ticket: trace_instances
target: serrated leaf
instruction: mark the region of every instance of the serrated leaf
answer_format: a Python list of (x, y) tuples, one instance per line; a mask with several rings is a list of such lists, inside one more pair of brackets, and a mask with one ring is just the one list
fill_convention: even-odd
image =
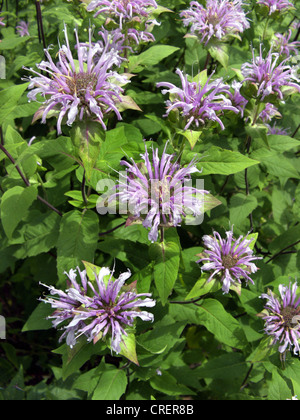
[(63, 215), (61, 222), (60, 232), (57, 247), (57, 263), (58, 275), (60, 279), (64, 279), (64, 271), (68, 271), (72, 268), (74, 269), (79, 265), (81, 265), (82, 260), (93, 261), (94, 259), (94, 254), (97, 247), (99, 231), (99, 219), (97, 214), (90, 210), (81, 212), (77, 210), (74, 210)]
[(162, 303), (164, 306), (167, 302), (169, 296), (172, 292), (173, 288), (178, 276), (179, 265), (180, 261), (180, 249), (177, 243), (173, 242), (168, 242), (164, 241), (163, 243), (157, 243), (151, 244), (149, 249), (149, 253), (151, 260), (155, 262), (154, 269), (154, 280)]
[(29, 208), (36, 199), (37, 197), (37, 188), (34, 186), (24, 188), (19, 186), (16, 186), (5, 192), (2, 197), (1, 204), (1, 221), (5, 232), (8, 238), (11, 238), (15, 230), (20, 222), (26, 215), (26, 213)]
[(126, 389), (127, 385), (127, 381), (126, 372), (123, 370), (115, 368), (111, 368), (111, 369), (104, 372), (101, 376), (98, 384), (96, 387), (91, 400), (119, 400), (124, 393)]
[[(229, 175), (237, 173), (260, 163), (258, 160), (251, 159), (238, 152), (232, 151), (213, 146), (201, 156), (198, 165), (197, 163), (197, 168), (202, 171), (202, 175), (220, 174), (221, 175)], [(187, 153), (186, 160), (190, 161), (193, 157)]]

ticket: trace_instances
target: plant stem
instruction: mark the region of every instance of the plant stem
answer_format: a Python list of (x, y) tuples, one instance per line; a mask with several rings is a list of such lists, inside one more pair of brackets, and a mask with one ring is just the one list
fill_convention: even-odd
[(277, 253), (266, 262), (266, 264), (270, 263), (273, 260), (279, 256), (285, 253), (285, 251), (299, 244), (300, 242), (300, 240), (298, 240), (298, 241), (286, 247)]
[(43, 43), (43, 46), (44, 50), (47, 48), (44, 32), (42, 15), (41, 11), (40, 2), (39, 0), (36, 0), (35, 4), (36, 4), (37, 21), (38, 25), (39, 41)]
[(209, 62), (211, 58), (211, 56), (208, 50), (207, 54), (206, 59), (204, 66), (204, 69), (205, 71), (208, 67)]
[(164, 241), (164, 228), (163, 225), (160, 229), (161, 235), (161, 243), (165, 242)]
[(103, 233), (100, 233), (99, 236), (104, 236), (108, 234), (112, 233), (116, 230), (125, 225), (126, 225), (126, 222), (123, 223), (112, 229)]
[[(23, 173), (19, 167), (16, 163), (14, 159), (6, 149), (3, 144), (0, 144), (0, 148), (7, 157), (15, 167), (23, 181), (27, 187), (30, 187), (31, 185), (30, 183)], [(40, 196), (38, 195), (37, 194), (37, 199), (44, 204), (53, 211), (57, 213), (58, 215), (62, 217), (62, 213), (52, 205), (46, 200)]]
[(267, 31), (270, 18), (268, 15), (268, 18), (267, 18), (263, 34), (262, 41), (264, 41), (266, 36)]

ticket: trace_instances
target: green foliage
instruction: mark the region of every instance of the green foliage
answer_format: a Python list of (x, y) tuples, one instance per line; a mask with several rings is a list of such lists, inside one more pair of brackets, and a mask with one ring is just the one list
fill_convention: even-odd
[[(36, 101), (28, 102), (29, 71), (23, 66), (40, 71), (35, 65), (45, 60), (43, 37), (37, 23), (36, 1), (16, 0), (2, 4), (5, 27), (0, 24), (0, 53), (5, 59), (6, 79), (0, 79), (0, 315), (6, 320), (6, 340), (0, 338), (0, 400), (193, 400), (286, 400), (300, 394), (300, 357), (289, 350), (280, 355), (278, 348), (264, 332), (264, 322), (258, 315), (264, 310), (264, 300), (259, 297), (269, 289), (277, 293), (279, 284), (287, 286), (299, 276), (300, 260), (300, 203), (299, 124), (300, 96), (298, 90), (286, 89), (282, 101), (273, 93), (267, 98), (277, 109), (276, 125), (287, 130), (285, 135), (270, 134), (269, 128), (259, 115), (266, 106), (266, 100), (261, 101), (255, 84), (243, 85), (241, 92), (248, 101), (243, 115), (225, 111), (218, 115), (226, 128), (223, 132), (215, 119), (184, 129), (186, 122), (177, 109), (166, 116), (167, 96), (155, 85), (159, 82), (167, 82), (181, 88), (176, 68), (188, 74), (190, 79), (203, 86), (211, 75), (213, 80), (221, 77), (229, 86), (234, 80), (243, 82), (242, 65), (252, 60), (252, 45), (258, 52), (261, 41), (265, 52), (274, 44), (274, 34), (285, 34), (299, 18), (299, 2), (288, 12), (268, 17), (268, 10), (251, 1), (245, 6), (251, 27), (229, 42), (215, 38), (205, 46), (196, 36), (190, 36), (179, 15), (191, 3), (187, 0), (159, 0), (160, 7), (152, 14), (161, 24), (148, 27), (156, 41), (137, 44), (132, 41), (124, 54), (125, 61), (113, 70), (131, 79), (117, 104), (123, 119), (104, 115), (107, 131), (97, 121), (86, 118), (68, 127), (66, 116), (62, 122), (62, 135), (57, 135), (55, 111), (41, 124), (44, 98), (39, 94)], [(120, 181), (119, 172), (127, 169), (121, 162), (134, 160), (141, 171), (145, 171), (141, 156), (145, 151), (145, 141), (151, 157), (153, 147), (158, 147), (160, 156), (164, 148), (184, 167), (195, 159), (198, 172), (192, 174), (193, 181), (201, 178), (208, 193), (204, 221), (193, 226), (188, 215), (178, 227), (160, 226), (158, 241), (153, 243), (148, 239), (149, 230), (131, 214), (108, 213), (99, 215), (96, 204)], [(157, 305), (146, 309), (154, 315), (154, 323), (146, 323), (139, 318), (123, 337), (120, 354), (114, 354), (110, 340), (100, 337), (89, 343), (83, 334), (73, 348), (58, 341), (65, 324), (58, 325), (58, 332), (52, 325), (53, 308), (41, 301), (47, 293), (40, 283), (65, 291), (71, 287), (65, 274), (76, 267), (87, 270), (88, 279), (95, 285), (94, 272), (99, 273), (101, 267), (114, 268), (115, 275), (130, 270), (132, 274), (125, 287), (151, 295)], [(254, 239), (249, 248), (262, 259), (257, 262), (258, 271), (249, 274), (254, 282), (231, 287), (228, 294), (223, 294), (220, 276), (201, 270), (202, 264), (197, 263), (204, 251), (203, 236), (218, 232), (223, 238), (233, 225), (234, 235)], [(62, 31), (66, 23), (72, 51), (76, 45), (72, 29), (78, 26), (81, 42), (88, 42), (88, 26), (94, 25), (93, 41), (99, 40), (98, 32), (103, 24), (110, 29), (119, 26), (86, 11), (87, 1), (48, 0), (41, 3), (45, 41), (54, 62), (57, 58), (58, 45), (64, 44)], [(18, 20), (28, 21), (30, 36), (21, 37), (14, 29)], [(285, 64), (294, 65), (295, 79), (300, 75), (296, 55), (292, 53)], [(140, 29), (142, 24), (137, 18), (131, 28)], [(293, 30), (291, 41), (299, 36), (299, 30)]]

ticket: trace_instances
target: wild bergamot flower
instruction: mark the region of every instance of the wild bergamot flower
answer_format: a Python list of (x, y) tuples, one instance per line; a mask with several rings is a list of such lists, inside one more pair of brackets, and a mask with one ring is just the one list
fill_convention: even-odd
[(189, 9), (182, 11), (180, 15), (185, 26), (190, 26), (190, 30), (191, 34), (197, 36), (200, 41), (206, 45), (208, 44), (210, 40), (226, 41), (229, 37), (237, 35), (250, 27), (250, 25), (246, 17), (246, 15), (242, 7), (244, 2), (240, 0), (206, 0), (206, 8), (196, 1), (191, 1)]
[(206, 200), (205, 196), (209, 192), (190, 186), (191, 174), (201, 172), (197, 169), (195, 160), (193, 160), (185, 167), (180, 165), (173, 154), (166, 153), (167, 143), (160, 159), (158, 152), (158, 148), (153, 148), (152, 158), (147, 149), (141, 156), (144, 162), (141, 164), (135, 162), (132, 158), (132, 163), (125, 161), (120, 162), (127, 167), (126, 175), (121, 173), (123, 182), (117, 188), (117, 193), (111, 196), (111, 200), (118, 198), (120, 203), (126, 203), (129, 209), (131, 215), (129, 220), (140, 220), (145, 228), (150, 228), (148, 237), (150, 241), (155, 242), (158, 238), (158, 232), (160, 227), (174, 227), (179, 226), (186, 215), (203, 216)]
[(299, 354), (300, 348), (299, 344), (300, 334), (300, 297), (297, 293), (298, 289), (297, 281), (293, 284), (291, 283), (287, 286), (280, 284), (278, 288), (280, 295), (279, 297), (270, 290), (266, 293), (262, 294), (261, 298), (266, 299), (265, 311), (259, 314), (265, 321), (265, 326), (264, 330), (266, 334), (272, 337), (272, 344), (275, 345), (279, 343), (280, 345), (278, 349), (280, 353), (284, 354), (288, 350), (294, 349), (294, 354)]
[[(141, 307), (154, 307), (156, 302), (150, 298), (151, 294), (148, 293), (138, 294), (133, 290), (123, 290), (124, 283), (131, 275), (130, 271), (123, 273), (116, 279), (113, 278), (113, 272), (108, 268), (101, 268), (98, 274), (94, 274), (95, 278), (92, 282), (88, 279), (86, 270), (82, 271), (77, 267), (77, 271), (71, 269), (69, 273), (65, 273), (68, 277), (69, 288), (65, 291), (59, 290), (51, 286), (42, 284), (49, 289), (51, 295), (56, 297), (47, 297), (40, 300), (51, 305), (55, 310), (49, 319), (53, 319), (53, 327), (57, 328), (60, 324), (64, 324), (61, 329), (64, 331), (59, 340), (61, 342), (65, 337), (67, 345), (71, 347), (75, 346), (78, 338), (83, 335), (87, 337), (87, 341), (96, 343), (99, 339), (109, 337), (111, 349), (120, 354), (121, 349), (120, 345), (124, 340), (127, 335), (126, 329), (133, 326), (136, 318), (138, 317), (145, 321), (153, 321), (153, 314), (140, 310)], [(79, 273), (80, 282), (76, 280)]]
[(202, 128), (208, 121), (216, 121), (220, 126), (223, 131), (225, 129), (224, 125), (220, 118), (226, 110), (232, 111), (239, 114), (239, 109), (232, 104), (233, 96), (230, 91), (230, 86), (225, 84), (222, 77), (211, 81), (212, 75), (203, 83), (188, 80), (188, 76), (184, 74), (181, 70), (177, 69), (176, 73), (180, 76), (182, 89), (169, 82), (159, 82), (156, 87), (166, 87), (167, 89), (162, 90), (163, 95), (169, 93), (169, 100), (166, 101), (167, 111), (165, 116), (169, 115), (172, 110), (179, 110), (180, 115), (185, 119), (185, 130), (194, 126)]
[(32, 69), (26, 69), (37, 75), (29, 78), (31, 91), (28, 95), (29, 101), (38, 101), (38, 94), (42, 95), (45, 101), (41, 110), (42, 118), (44, 124), (49, 113), (58, 113), (57, 128), (60, 135), (63, 117), (67, 118), (67, 125), (71, 126), (75, 120), (83, 120), (90, 119), (99, 122), (106, 131), (105, 119), (113, 112), (120, 121), (122, 119), (117, 105), (122, 102), (121, 95), (123, 91), (121, 86), (128, 82), (127, 77), (119, 75), (110, 69), (116, 62), (114, 53), (107, 54), (108, 45), (102, 50), (102, 54), (96, 62), (93, 57), (99, 52), (99, 48), (94, 46), (92, 42), (92, 31), (89, 29), (89, 46), (81, 46), (76, 28), (75, 33), (77, 44), (77, 61), (73, 57), (73, 53), (69, 43), (66, 25), (64, 30), (66, 45), (61, 46), (58, 53), (58, 64), (53, 62), (48, 50), (44, 50), (48, 61), (43, 61), (36, 67), (44, 73), (39, 73)]
[(256, 86), (257, 90), (257, 98), (264, 100), (269, 95), (275, 95), (282, 101), (284, 97), (284, 88), (289, 87), (294, 89), (300, 93), (300, 89), (299, 80), (296, 74), (296, 70), (288, 64), (286, 64), (287, 60), (279, 61), (280, 55), (269, 50), (265, 58), (263, 56), (262, 45), (261, 43), (259, 55), (255, 56), (254, 49), (252, 52), (253, 58), (251, 63), (244, 63), (241, 67), (241, 71), (244, 78), (243, 83), (248, 82), (251, 84)]
[(227, 239), (223, 239), (218, 232), (213, 232), (213, 236), (206, 235), (202, 237), (205, 247), (200, 259), (197, 261), (198, 263), (206, 261), (204, 265), (201, 267), (202, 271), (207, 271), (211, 272), (207, 282), (209, 282), (214, 278), (218, 279), (222, 284), (222, 289), (224, 293), (228, 293), (231, 286), (236, 286), (241, 283), (241, 279), (253, 283), (253, 281), (250, 276), (251, 273), (255, 273), (258, 269), (253, 262), (254, 261), (262, 258), (254, 256), (253, 250), (248, 246), (256, 239), (241, 236), (237, 240), (233, 236), (233, 230), (226, 232)]

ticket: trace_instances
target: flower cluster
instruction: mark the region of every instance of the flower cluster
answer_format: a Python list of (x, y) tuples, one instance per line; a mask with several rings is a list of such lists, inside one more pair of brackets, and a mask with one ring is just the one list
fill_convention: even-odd
[(290, 57), (293, 52), (296, 56), (298, 53), (298, 49), (300, 46), (300, 41), (296, 41), (290, 42), (290, 40), (292, 35), (292, 31), (291, 28), (287, 34), (283, 34), (277, 33), (275, 34), (274, 47), (277, 52), (281, 55), (283, 55), (287, 57)]
[(269, 15), (271, 15), (275, 13), (275, 12), (279, 12), (286, 11), (294, 7), (293, 3), (290, 2), (286, 0), (261, 0), (256, 3), (266, 6), (269, 10)]
[(268, 135), (284, 135), (288, 136), (289, 134), (288, 130), (281, 128), (276, 126), (276, 121), (272, 126), (268, 124), (266, 124), (266, 126), (268, 129)]
[[(113, 272), (108, 268), (102, 268), (98, 274), (94, 274), (95, 278), (93, 281), (89, 281), (86, 270), (82, 271), (77, 267), (77, 271), (72, 269), (67, 275), (69, 280), (69, 287), (66, 291), (58, 290), (52, 286), (42, 285), (49, 289), (51, 295), (56, 297), (48, 297), (40, 300), (51, 305), (55, 311), (48, 319), (53, 319), (52, 323), (55, 328), (64, 323), (62, 327), (64, 331), (60, 338), (61, 342), (65, 337), (67, 345), (71, 347), (75, 346), (78, 338), (83, 335), (87, 337), (87, 340), (96, 343), (99, 339), (110, 337), (110, 343), (111, 349), (117, 353), (120, 353), (121, 349), (120, 345), (128, 334), (125, 329), (133, 326), (136, 318), (138, 317), (145, 321), (153, 321), (153, 314), (140, 310), (140, 307), (153, 307), (155, 302), (148, 293), (138, 294), (133, 290), (126, 291), (122, 290), (126, 280), (132, 276), (130, 272), (123, 273), (116, 279), (113, 278)], [(76, 281), (78, 273), (80, 278), (80, 282)]]
[(190, 30), (192, 35), (196, 35), (199, 39), (201, 43), (208, 44), (210, 40), (216, 39), (224, 41), (230, 36), (237, 36), (237, 35), (250, 27), (250, 25), (242, 8), (243, 2), (242, 0), (206, 0), (206, 8), (194, 0), (190, 4), (190, 8), (181, 12), (180, 16), (183, 18), (183, 24), (186, 26), (191, 26)]
[(270, 289), (267, 294), (262, 294), (261, 298), (266, 299), (265, 313), (259, 314), (265, 321), (265, 333), (272, 337), (272, 345), (279, 343), (280, 345), (278, 349), (280, 353), (284, 353), (288, 350), (294, 349), (294, 354), (299, 354), (300, 350), (299, 340), (300, 338), (300, 299), (297, 295), (298, 286), (296, 281), (293, 285), (290, 282), (289, 286), (280, 285), (279, 288), (280, 297), (276, 296)]
[(160, 226), (174, 227), (179, 226), (186, 215), (203, 216), (205, 200), (205, 195), (209, 192), (192, 187), (188, 181), (191, 179), (191, 174), (201, 172), (196, 168), (194, 159), (186, 167), (182, 167), (177, 161), (173, 162), (175, 156), (166, 153), (167, 143), (160, 159), (158, 155), (158, 149), (153, 148), (152, 161), (149, 157), (147, 147), (145, 153), (141, 156), (144, 162), (144, 166), (138, 165), (133, 159), (131, 164), (126, 161), (121, 161), (121, 164), (127, 167), (126, 177), (123, 175), (125, 182), (118, 186), (118, 191), (113, 198), (118, 197), (121, 203), (127, 203), (134, 219), (141, 219), (144, 227), (150, 229), (148, 237), (150, 241), (155, 242), (158, 238), (158, 231)]
[[(130, 46), (126, 46), (125, 36), (122, 32), (120, 28), (110, 31), (109, 31), (102, 27), (98, 34), (101, 38), (95, 42), (91, 43), (93, 51), (93, 61), (95, 65), (101, 60), (111, 62), (110, 67), (120, 67), (125, 60), (126, 50), (131, 50)], [(90, 44), (84, 43), (80, 44), (84, 52), (85, 57), (87, 57), (90, 48)]]
[(20, 21), (16, 27), (17, 33), (21, 36), (19, 37), (30, 36), (29, 29), (28, 30), (29, 24), (24, 21)]
[(263, 101), (266, 97), (272, 94), (276, 95), (281, 100), (283, 100), (283, 93), (282, 91), (284, 87), (290, 87), (300, 92), (300, 88), (299, 81), (295, 73), (295, 71), (290, 65), (286, 64), (287, 59), (279, 62), (279, 53), (273, 53), (271, 49), (265, 58), (263, 58), (262, 47), (261, 43), (259, 56), (255, 56), (254, 51), (252, 51), (253, 57), (252, 63), (244, 63), (241, 68), (241, 71), (244, 78), (244, 83), (248, 82), (255, 85), (257, 88), (257, 98), (259, 98)]
[(107, 52), (108, 44), (96, 63), (93, 58), (100, 50), (94, 47), (91, 40), (92, 33), (90, 28), (89, 35), (89, 46), (81, 47), (76, 29), (75, 33), (77, 44), (77, 50), (78, 62), (73, 57), (72, 50), (69, 43), (66, 25), (64, 29), (66, 45), (62, 45), (58, 53), (59, 62), (55, 65), (48, 50), (44, 50), (48, 61), (43, 61), (36, 67), (47, 75), (27, 68), (37, 76), (29, 78), (30, 82), (29, 87), (32, 91), (27, 95), (30, 101), (38, 101), (38, 93), (44, 97), (45, 101), (42, 111), (42, 122), (45, 123), (48, 114), (54, 111), (59, 114), (57, 124), (58, 134), (62, 133), (61, 126), (63, 118), (67, 116), (67, 123), (70, 127), (75, 120), (92, 119), (99, 122), (105, 131), (106, 127), (104, 119), (113, 111), (120, 121), (121, 116), (117, 106), (122, 100), (121, 95), (123, 91), (121, 85), (127, 83), (128, 79), (111, 70), (112, 65), (116, 64), (115, 54)]
[(207, 121), (216, 121), (220, 126), (223, 131), (225, 127), (219, 116), (227, 110), (237, 113), (241, 112), (231, 102), (232, 96), (229, 85), (224, 84), (222, 77), (212, 81), (212, 74), (202, 86), (200, 82), (188, 82), (188, 75), (184, 75), (182, 71), (178, 69), (176, 72), (180, 77), (182, 86), (182, 90), (171, 83), (165, 82), (158, 83), (156, 87), (165, 87), (169, 89), (161, 90), (163, 94), (169, 93), (170, 99), (166, 102), (167, 110), (166, 117), (172, 110), (179, 109), (186, 122), (184, 129), (186, 130), (193, 125), (197, 127), (201, 127), (205, 125)]
[(201, 267), (202, 271), (211, 271), (212, 273), (209, 277), (207, 282), (210, 282), (215, 276), (222, 284), (222, 289), (224, 293), (228, 293), (230, 288), (241, 283), (241, 278), (248, 282), (254, 283), (249, 274), (255, 273), (258, 269), (252, 261), (262, 259), (259, 257), (255, 257), (250, 246), (256, 239), (240, 236), (237, 240), (233, 236), (233, 230), (226, 232), (227, 239), (223, 239), (218, 232), (213, 232), (213, 236), (206, 235), (203, 237), (203, 241), (206, 248), (201, 255), (201, 259), (197, 261), (199, 263), (205, 261), (207, 262)]
[(148, 31), (152, 25), (158, 25), (157, 21), (151, 18), (152, 13), (158, 6), (154, 0), (107, 0), (92, 0), (86, 9), (91, 12), (96, 10), (95, 17), (99, 16), (99, 15), (108, 17), (107, 22), (113, 21), (122, 29), (126, 27), (126, 35), (130, 41), (131, 39), (136, 43), (154, 41), (154, 36)]

